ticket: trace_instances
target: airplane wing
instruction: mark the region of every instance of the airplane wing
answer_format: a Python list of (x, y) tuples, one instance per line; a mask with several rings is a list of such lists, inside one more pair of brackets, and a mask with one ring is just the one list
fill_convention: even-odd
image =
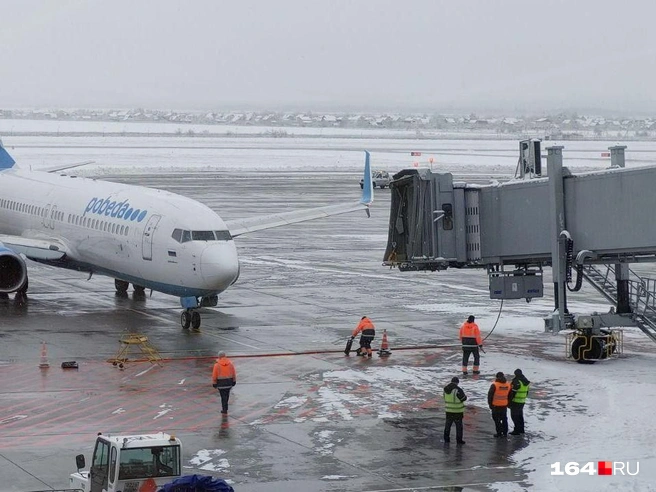
[(94, 159), (82, 162), (76, 163), (60, 166), (50, 168), (40, 169), (38, 170), (49, 173), (53, 173), (79, 167), (90, 164), (94, 164), (95, 163)]
[(18, 236), (0, 235), (0, 244), (8, 247), (17, 253), (22, 254), (26, 257), (33, 260), (46, 260), (51, 261), (63, 258), (68, 252), (68, 248), (58, 240), (54, 239), (34, 239)]
[[(0, 141), (0, 170), (4, 169), (8, 169), (13, 167), (15, 163), (14, 159), (7, 153), (5, 149), (1, 140)], [(60, 165), (56, 167), (41, 169), (41, 171), (52, 173), (74, 168), (79, 167), (86, 165), (96, 163), (92, 160), (82, 162), (69, 164), (67, 165)]]
[(368, 151), (365, 151), (366, 159), (365, 157), (364, 180), (361, 199), (355, 202), (337, 204), (287, 212), (226, 221), (226, 224), (232, 236), (235, 237), (251, 232), (297, 223), (344, 213), (352, 212), (358, 210), (365, 210), (369, 217), (369, 207), (373, 202), (373, 189), (370, 165), (370, 155)]

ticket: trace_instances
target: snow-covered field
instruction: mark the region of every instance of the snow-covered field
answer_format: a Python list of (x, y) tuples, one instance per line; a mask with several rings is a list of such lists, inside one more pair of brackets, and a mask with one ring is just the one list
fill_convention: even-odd
[[(362, 168), (364, 148), (372, 152), (373, 166), (394, 172), (410, 166), (432, 166), (434, 170), (463, 175), (493, 176), (513, 174), (517, 161), (517, 142), (490, 140), (411, 140), (406, 133), (355, 130), (348, 133), (332, 129), (306, 129), (304, 138), (235, 137), (228, 134), (226, 127), (193, 128), (196, 133), (221, 131), (224, 135), (177, 136), (178, 127), (168, 124), (158, 126), (133, 123), (32, 122), (0, 119), (0, 138), (20, 165), (38, 169), (94, 159), (96, 164), (80, 170), (80, 174), (152, 173), (210, 169), (215, 170), (274, 173), (279, 171), (356, 172)], [(589, 366), (566, 364), (535, 354), (518, 355), (513, 349), (489, 351), (485, 359), (486, 367), (521, 368), (529, 378), (559, 389), (549, 402), (540, 400), (539, 384), (535, 384), (536, 401), (528, 402), (525, 413), (529, 433), (540, 436), (513, 456), (516, 463), (529, 472), (530, 490), (543, 491), (613, 490), (632, 491), (656, 490), (656, 433), (650, 406), (656, 402), (656, 350), (646, 336), (633, 332), (628, 338), (628, 349), (622, 358)], [(587, 142), (564, 141), (564, 164), (574, 171), (606, 168), (610, 160), (600, 154), (609, 147), (623, 142)], [(639, 465), (637, 476), (551, 475), (553, 464), (559, 462), (563, 473), (568, 462), (593, 463), (596, 470), (598, 461), (629, 462), (629, 469), (633, 474)], [(656, 160), (656, 143), (629, 142), (627, 152), (627, 166), (653, 165)], [(517, 314), (506, 320), (498, 333), (510, 335), (520, 325), (525, 338), (543, 332), (542, 320)], [(125, 133), (163, 132), (162, 126), (169, 128), (171, 137), (131, 136)], [(468, 382), (473, 392), (486, 393), (490, 381)], [(11, 136), (18, 131), (39, 131), (45, 135), (27, 137)], [(97, 132), (94, 136), (78, 137), (59, 135), (65, 132)], [(265, 133), (271, 129), (239, 127), (239, 132)], [(515, 484), (497, 484), (496, 490), (522, 490)], [(553, 349), (553, 356), (565, 355), (560, 339)], [(490, 327), (495, 318), (482, 321), (482, 328)], [(542, 146), (555, 145), (559, 142), (544, 142)], [(411, 151), (421, 152), (421, 156), (410, 156)]]

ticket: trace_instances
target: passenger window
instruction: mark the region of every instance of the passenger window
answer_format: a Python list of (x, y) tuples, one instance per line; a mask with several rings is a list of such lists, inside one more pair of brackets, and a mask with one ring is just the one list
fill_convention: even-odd
[(174, 229), (173, 233), (172, 234), (172, 238), (179, 243), (182, 242), (182, 230), (180, 229)]

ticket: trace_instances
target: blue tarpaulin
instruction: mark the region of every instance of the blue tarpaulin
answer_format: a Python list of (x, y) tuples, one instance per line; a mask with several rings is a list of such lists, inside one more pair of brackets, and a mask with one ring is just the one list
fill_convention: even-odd
[(215, 478), (210, 476), (192, 475), (181, 477), (164, 486), (157, 491), (159, 492), (234, 492), (234, 489), (224, 480)]

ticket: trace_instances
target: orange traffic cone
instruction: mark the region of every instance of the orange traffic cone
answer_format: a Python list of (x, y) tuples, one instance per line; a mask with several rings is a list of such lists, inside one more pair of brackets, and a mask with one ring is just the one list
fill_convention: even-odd
[(43, 341), (42, 344), (41, 353), (41, 357), (40, 361), (39, 368), (45, 369), (49, 368), (49, 364), (47, 354), (47, 347), (45, 341)]
[(379, 348), (378, 355), (381, 357), (386, 357), (390, 355), (391, 355), (391, 351), (389, 349), (388, 339), (387, 335), (386, 330), (384, 330), (380, 349)]

